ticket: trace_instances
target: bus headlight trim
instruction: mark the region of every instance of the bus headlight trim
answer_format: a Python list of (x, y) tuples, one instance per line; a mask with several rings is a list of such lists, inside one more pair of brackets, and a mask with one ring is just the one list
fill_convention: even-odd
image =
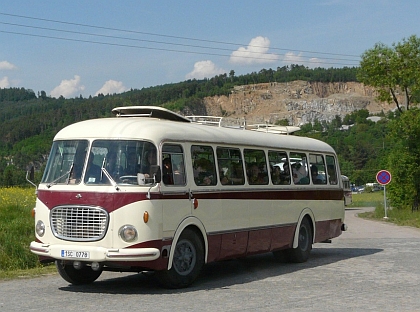
[(43, 221), (39, 220), (38, 221), (35, 228), (37, 234), (41, 237), (45, 234), (45, 225)]
[(136, 228), (132, 225), (123, 225), (119, 230), (119, 234), (123, 241), (124, 240), (126, 242), (131, 242), (136, 240), (138, 235)]

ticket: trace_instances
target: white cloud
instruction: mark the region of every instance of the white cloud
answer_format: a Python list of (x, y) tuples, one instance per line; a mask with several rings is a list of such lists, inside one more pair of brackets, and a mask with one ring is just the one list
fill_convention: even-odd
[(13, 64), (7, 61), (1, 61), (0, 64), (0, 70), (14, 70), (18, 68)]
[(255, 64), (268, 63), (272, 62), (277, 61), (279, 57), (275, 54), (267, 53), (269, 49), (270, 45), (270, 40), (266, 37), (259, 36), (252, 39), (247, 47), (241, 47), (237, 50), (231, 53), (230, 60), (228, 60), (232, 63), (241, 64)]
[(76, 95), (79, 91), (83, 91), (86, 87), (80, 84), (80, 76), (76, 75), (75, 74), (74, 79), (66, 80), (62, 80), (59, 86), (55, 87), (49, 94), (53, 97), (60, 97), (61, 95), (66, 98)]
[(302, 58), (302, 53), (296, 54), (295, 54), (292, 52), (288, 52), (286, 53), (285, 54), (283, 60), (284, 63), (291, 64), (301, 64), (305, 61), (303, 57)]
[(8, 79), (7, 75), (5, 78), (4, 76), (1, 80), (0, 78), (0, 88), (6, 88), (10, 87), (9, 77)]
[(214, 77), (214, 76), (226, 73), (227, 71), (223, 69), (219, 68), (217, 68), (215, 64), (212, 61), (208, 60), (206, 61), (200, 61), (195, 63), (193, 71), (189, 73), (186, 75), (186, 79), (201, 79)]
[(97, 91), (95, 95), (102, 94), (106, 95), (109, 94), (120, 93), (124, 92), (128, 90), (123, 84), (122, 82), (113, 80), (107, 80), (104, 85)]
[(282, 62), (288, 65), (291, 64), (299, 64), (303, 65), (307, 67), (313, 68), (322, 66), (322, 64), (324, 64), (323, 60), (318, 58), (309, 58), (304, 57), (302, 53), (296, 54), (292, 52), (286, 52), (282, 61), (284, 61)]

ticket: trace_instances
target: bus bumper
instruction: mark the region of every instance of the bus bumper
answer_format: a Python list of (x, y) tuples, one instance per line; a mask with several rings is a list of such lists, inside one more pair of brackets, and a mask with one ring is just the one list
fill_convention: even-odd
[(101, 262), (108, 261), (152, 261), (158, 259), (160, 255), (159, 249), (155, 248), (133, 248), (111, 249), (100, 247), (96, 247), (72, 245), (52, 245), (31, 241), (30, 248), (31, 252), (40, 256), (63, 260), (72, 260)]

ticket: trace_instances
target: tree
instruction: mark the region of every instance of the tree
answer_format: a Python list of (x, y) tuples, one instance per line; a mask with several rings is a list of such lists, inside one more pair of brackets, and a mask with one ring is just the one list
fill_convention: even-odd
[(412, 34), (411, 37), (389, 47), (381, 43), (376, 43), (374, 47), (364, 52), (357, 75), (358, 80), (367, 85), (375, 87), (378, 92), (378, 100), (390, 103), (394, 102), (401, 113), (402, 111), (402, 105), (397, 95), (401, 92), (404, 96), (405, 108), (408, 111), (411, 103), (417, 103), (419, 99), (418, 95), (420, 92), (420, 73), (418, 70), (420, 63), (420, 38)]
[(389, 134), (392, 140), (392, 146), (393, 148), (388, 157), (388, 167), (392, 175), (392, 181), (389, 187), (389, 195), (392, 205), (400, 208), (409, 207), (418, 201), (420, 194), (420, 169), (419, 165), (420, 161), (420, 110), (415, 108), (405, 113), (399, 118), (392, 121), (389, 126)]

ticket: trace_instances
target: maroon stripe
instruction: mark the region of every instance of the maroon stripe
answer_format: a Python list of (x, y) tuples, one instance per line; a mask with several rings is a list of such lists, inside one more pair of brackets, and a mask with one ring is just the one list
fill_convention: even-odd
[[(43, 190), (38, 190), (38, 199), (44, 203), (50, 209), (59, 205), (92, 205), (102, 207), (109, 212), (111, 212), (133, 202), (147, 200), (147, 193), (129, 193), (119, 192), (111, 193), (89, 192), (74, 192)], [(197, 199), (226, 199), (249, 200), (318, 200), (322, 201), (329, 200), (343, 200), (343, 191), (339, 189), (337, 190), (289, 190), (285, 189), (281, 190), (254, 190), (250, 191), (225, 191), (193, 192), (193, 197)], [(170, 200), (181, 199), (189, 199), (189, 193), (167, 193), (163, 194), (155, 193), (150, 195), (152, 199)]]

